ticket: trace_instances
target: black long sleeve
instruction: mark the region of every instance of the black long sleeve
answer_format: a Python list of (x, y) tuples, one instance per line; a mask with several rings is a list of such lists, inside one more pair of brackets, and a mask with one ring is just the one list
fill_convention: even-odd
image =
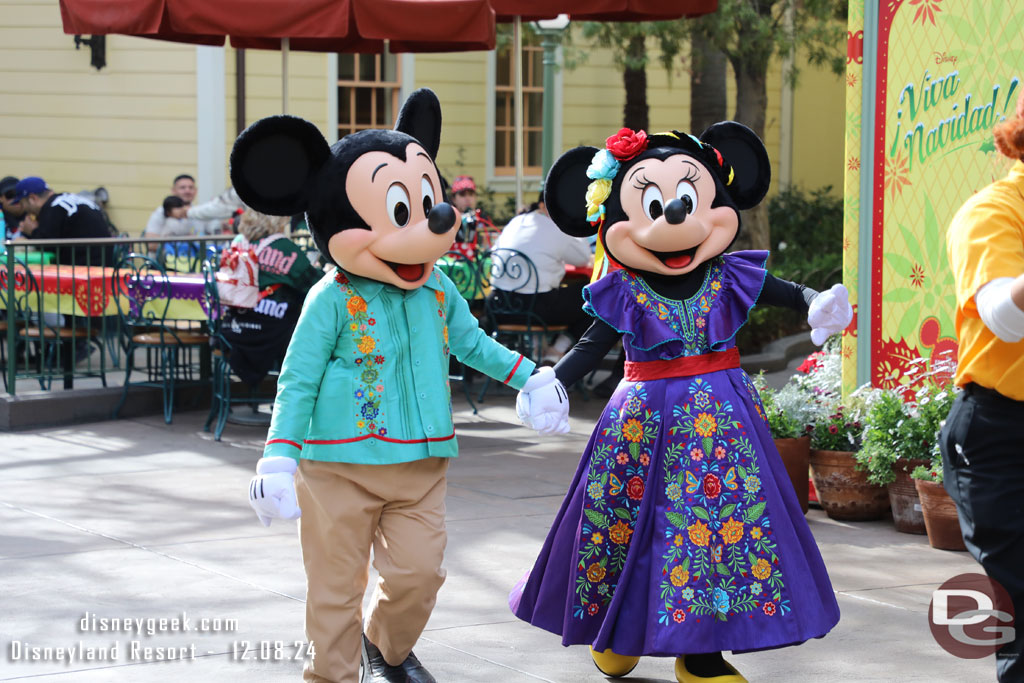
[(808, 311), (811, 302), (818, 296), (818, 292), (804, 285), (780, 279), (767, 272), (758, 303), (773, 306), (787, 307), (804, 313)]
[(596, 367), (621, 337), (620, 333), (606, 323), (596, 318), (574, 347), (555, 365), (554, 370), (557, 378), (567, 387), (579, 380)]

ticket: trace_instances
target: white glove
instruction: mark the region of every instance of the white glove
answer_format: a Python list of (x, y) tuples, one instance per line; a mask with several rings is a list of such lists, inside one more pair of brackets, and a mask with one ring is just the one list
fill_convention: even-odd
[(542, 367), (537, 373), (530, 377), (517, 397), (516, 408), (518, 417), (526, 426), (536, 430), (542, 434), (569, 433), (568, 415), (569, 407), (567, 393), (551, 367)]
[(807, 320), (812, 329), (811, 338), (814, 344), (821, 346), (828, 337), (845, 329), (851, 322), (853, 315), (853, 309), (849, 302), (849, 294), (844, 284), (836, 284), (830, 289), (819, 294), (810, 304)]
[(272, 519), (296, 519), (300, 517), (301, 511), (298, 505), (295, 492), (294, 475), (297, 469), (297, 460), (283, 455), (260, 459), (257, 465), (257, 475), (251, 481), (249, 491), (249, 501), (264, 526), (270, 526)]

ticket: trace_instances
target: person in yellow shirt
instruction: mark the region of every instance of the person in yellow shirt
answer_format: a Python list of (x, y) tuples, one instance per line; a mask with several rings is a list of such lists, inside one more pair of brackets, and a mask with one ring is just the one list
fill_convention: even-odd
[[(956, 384), (964, 389), (954, 403), (939, 439), (943, 458), (944, 485), (957, 505), (965, 545), (991, 578), (1003, 585), (1011, 596), (1015, 615), (1024, 614), (1024, 425), (1024, 257), (1024, 95), (1017, 102), (1017, 116), (995, 127), (995, 145), (1004, 156), (1017, 160), (1006, 178), (993, 183), (972, 196), (955, 215), (947, 235), (947, 247), (957, 295), (956, 328), (959, 344)], [(999, 681), (1024, 681), (1024, 636), (1018, 627), (1017, 638), (995, 652)]]

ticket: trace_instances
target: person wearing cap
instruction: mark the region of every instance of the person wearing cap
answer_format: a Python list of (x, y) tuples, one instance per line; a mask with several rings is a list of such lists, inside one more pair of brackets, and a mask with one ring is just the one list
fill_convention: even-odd
[(18, 205), (12, 203), (15, 193), (15, 188), (19, 179), (13, 176), (6, 176), (0, 182), (0, 203), (5, 226), (5, 236), (9, 239), (18, 231), (20, 223), (25, 213), (24, 208)]
[(481, 223), (493, 228), (493, 224), (488, 215), (477, 207), (477, 187), (472, 177), (467, 175), (458, 175), (451, 186), (454, 207), (462, 214), (462, 223), (457, 233), (455, 242), (475, 245), (477, 241), (477, 232)]
[[(22, 223), (22, 234), (29, 239), (78, 239), (111, 238), (111, 231), (101, 209), (87, 198), (72, 193), (55, 193), (42, 178), (29, 176), (16, 183), (10, 203), (22, 207), (25, 213), (35, 216), (36, 223), (26, 221)], [(81, 265), (112, 265), (112, 248), (99, 245), (81, 245), (73, 247), (60, 247), (56, 249), (59, 263)]]

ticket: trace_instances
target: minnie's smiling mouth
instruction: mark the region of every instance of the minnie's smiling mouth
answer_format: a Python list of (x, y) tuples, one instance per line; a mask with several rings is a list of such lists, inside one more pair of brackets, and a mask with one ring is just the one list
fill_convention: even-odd
[(403, 264), (386, 261), (385, 262), (401, 279), (407, 282), (414, 282), (421, 279), (426, 269), (426, 265), (422, 263), (418, 264)]
[(687, 249), (669, 252), (662, 252), (652, 251), (651, 253), (671, 269), (679, 269), (684, 268), (691, 263), (699, 245)]

